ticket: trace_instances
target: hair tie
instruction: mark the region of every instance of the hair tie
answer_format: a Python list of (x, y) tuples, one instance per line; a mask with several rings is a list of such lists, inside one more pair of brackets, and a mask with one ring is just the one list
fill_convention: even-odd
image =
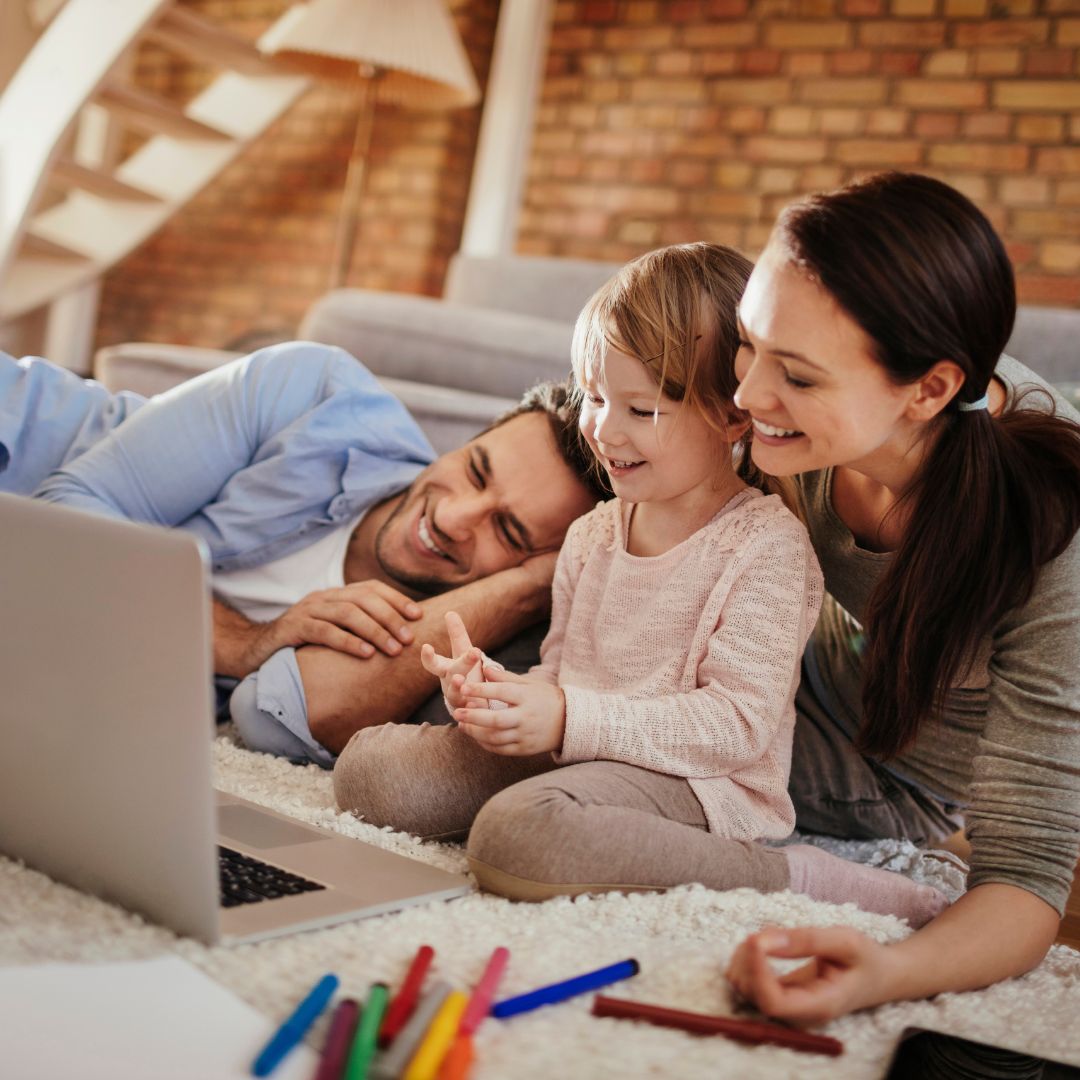
[(962, 412), (971, 412), (983, 410), (989, 408), (989, 394), (984, 392), (984, 395), (975, 401), (969, 402), (959, 401), (957, 405), (958, 410)]

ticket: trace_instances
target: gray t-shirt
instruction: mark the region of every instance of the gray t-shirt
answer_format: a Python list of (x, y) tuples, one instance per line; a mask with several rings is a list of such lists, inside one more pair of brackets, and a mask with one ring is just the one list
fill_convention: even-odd
[[(1041, 568), (1030, 600), (1001, 618), (969, 672), (947, 692), (942, 713), (923, 726), (914, 744), (888, 764), (898, 773), (943, 800), (965, 806), (966, 828), (973, 847), (969, 886), (1000, 881), (1031, 891), (1063, 913), (1080, 847), (1080, 533), (1064, 552)], [(817, 661), (839, 722), (854, 732), (861, 716), (861, 626), (868, 598), (892, 556), (862, 549), (832, 507), (832, 469), (798, 477), (808, 516), (808, 528), (825, 577), (826, 601), (812, 640)], [(1030, 383), (1051, 391), (1058, 413), (1080, 421), (1080, 415), (1036, 374), (1006, 355), (996, 370), (1010, 395)]]

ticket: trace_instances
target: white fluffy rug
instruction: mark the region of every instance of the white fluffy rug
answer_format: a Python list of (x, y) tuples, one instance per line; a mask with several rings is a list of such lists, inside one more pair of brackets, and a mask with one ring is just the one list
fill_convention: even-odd
[[(726, 1012), (731, 1005), (721, 973), (733, 948), (744, 935), (768, 923), (788, 926), (850, 924), (883, 941), (898, 940), (909, 931), (897, 920), (786, 893), (764, 896), (745, 889), (721, 895), (693, 885), (661, 895), (613, 895), (526, 905), (479, 894), (308, 934), (234, 949), (208, 949), (0, 858), (0, 964), (58, 960), (134, 959), (175, 951), (272, 1018), (281, 1019), (319, 974), (331, 969), (340, 975), (344, 990), (362, 998), (373, 980), (398, 984), (419, 943), (436, 947), (435, 971), (465, 990), (475, 981), (494, 945), (507, 945), (512, 956), (499, 996), (509, 995), (632, 956), (642, 963), (638, 977), (610, 988), (610, 993), (701, 1012)], [(590, 995), (504, 1022), (489, 1019), (478, 1033), (475, 1078), (703, 1077), (877, 1079), (902, 1028), (916, 1024), (1080, 1063), (1080, 953), (1060, 946), (1030, 975), (977, 993), (942, 996), (932, 1001), (887, 1006), (840, 1020), (824, 1029), (847, 1046), (842, 1058), (827, 1058), (770, 1047), (746, 1048), (719, 1037), (700, 1038), (641, 1024), (589, 1016)], [(223, 736), (214, 746), (218, 786), (307, 821), (456, 870), (466, 869), (459, 847), (420, 843), (405, 835), (375, 829), (335, 810), (329, 773), (242, 750)], [(891, 842), (830, 845), (847, 856), (888, 866), (955, 892), (960, 883), (958, 870), (924, 858), (909, 844)], [(317, 1046), (325, 1035), (325, 1018), (311, 1033)]]

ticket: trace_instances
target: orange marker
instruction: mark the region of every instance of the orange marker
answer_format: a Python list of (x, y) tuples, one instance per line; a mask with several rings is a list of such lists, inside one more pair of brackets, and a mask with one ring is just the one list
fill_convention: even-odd
[(438, 1080), (465, 1080), (474, 1058), (474, 1048), (471, 1036), (459, 1033), (449, 1052), (444, 1059), (438, 1075)]

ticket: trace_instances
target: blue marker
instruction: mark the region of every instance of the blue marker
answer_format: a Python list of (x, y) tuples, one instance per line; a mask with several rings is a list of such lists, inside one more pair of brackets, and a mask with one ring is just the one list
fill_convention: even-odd
[(338, 987), (339, 981), (335, 974), (324, 975), (276, 1032), (256, 1059), (252, 1067), (252, 1074), (257, 1077), (264, 1077), (274, 1070), (281, 1061), (303, 1038), (306, 1033), (322, 1012)]
[(576, 995), (588, 992), (632, 976), (639, 972), (639, 964), (635, 959), (629, 959), (604, 968), (535, 990), (531, 992), (496, 1003), (491, 1010), (491, 1015), (503, 1019), (550, 1004), (560, 1002)]

